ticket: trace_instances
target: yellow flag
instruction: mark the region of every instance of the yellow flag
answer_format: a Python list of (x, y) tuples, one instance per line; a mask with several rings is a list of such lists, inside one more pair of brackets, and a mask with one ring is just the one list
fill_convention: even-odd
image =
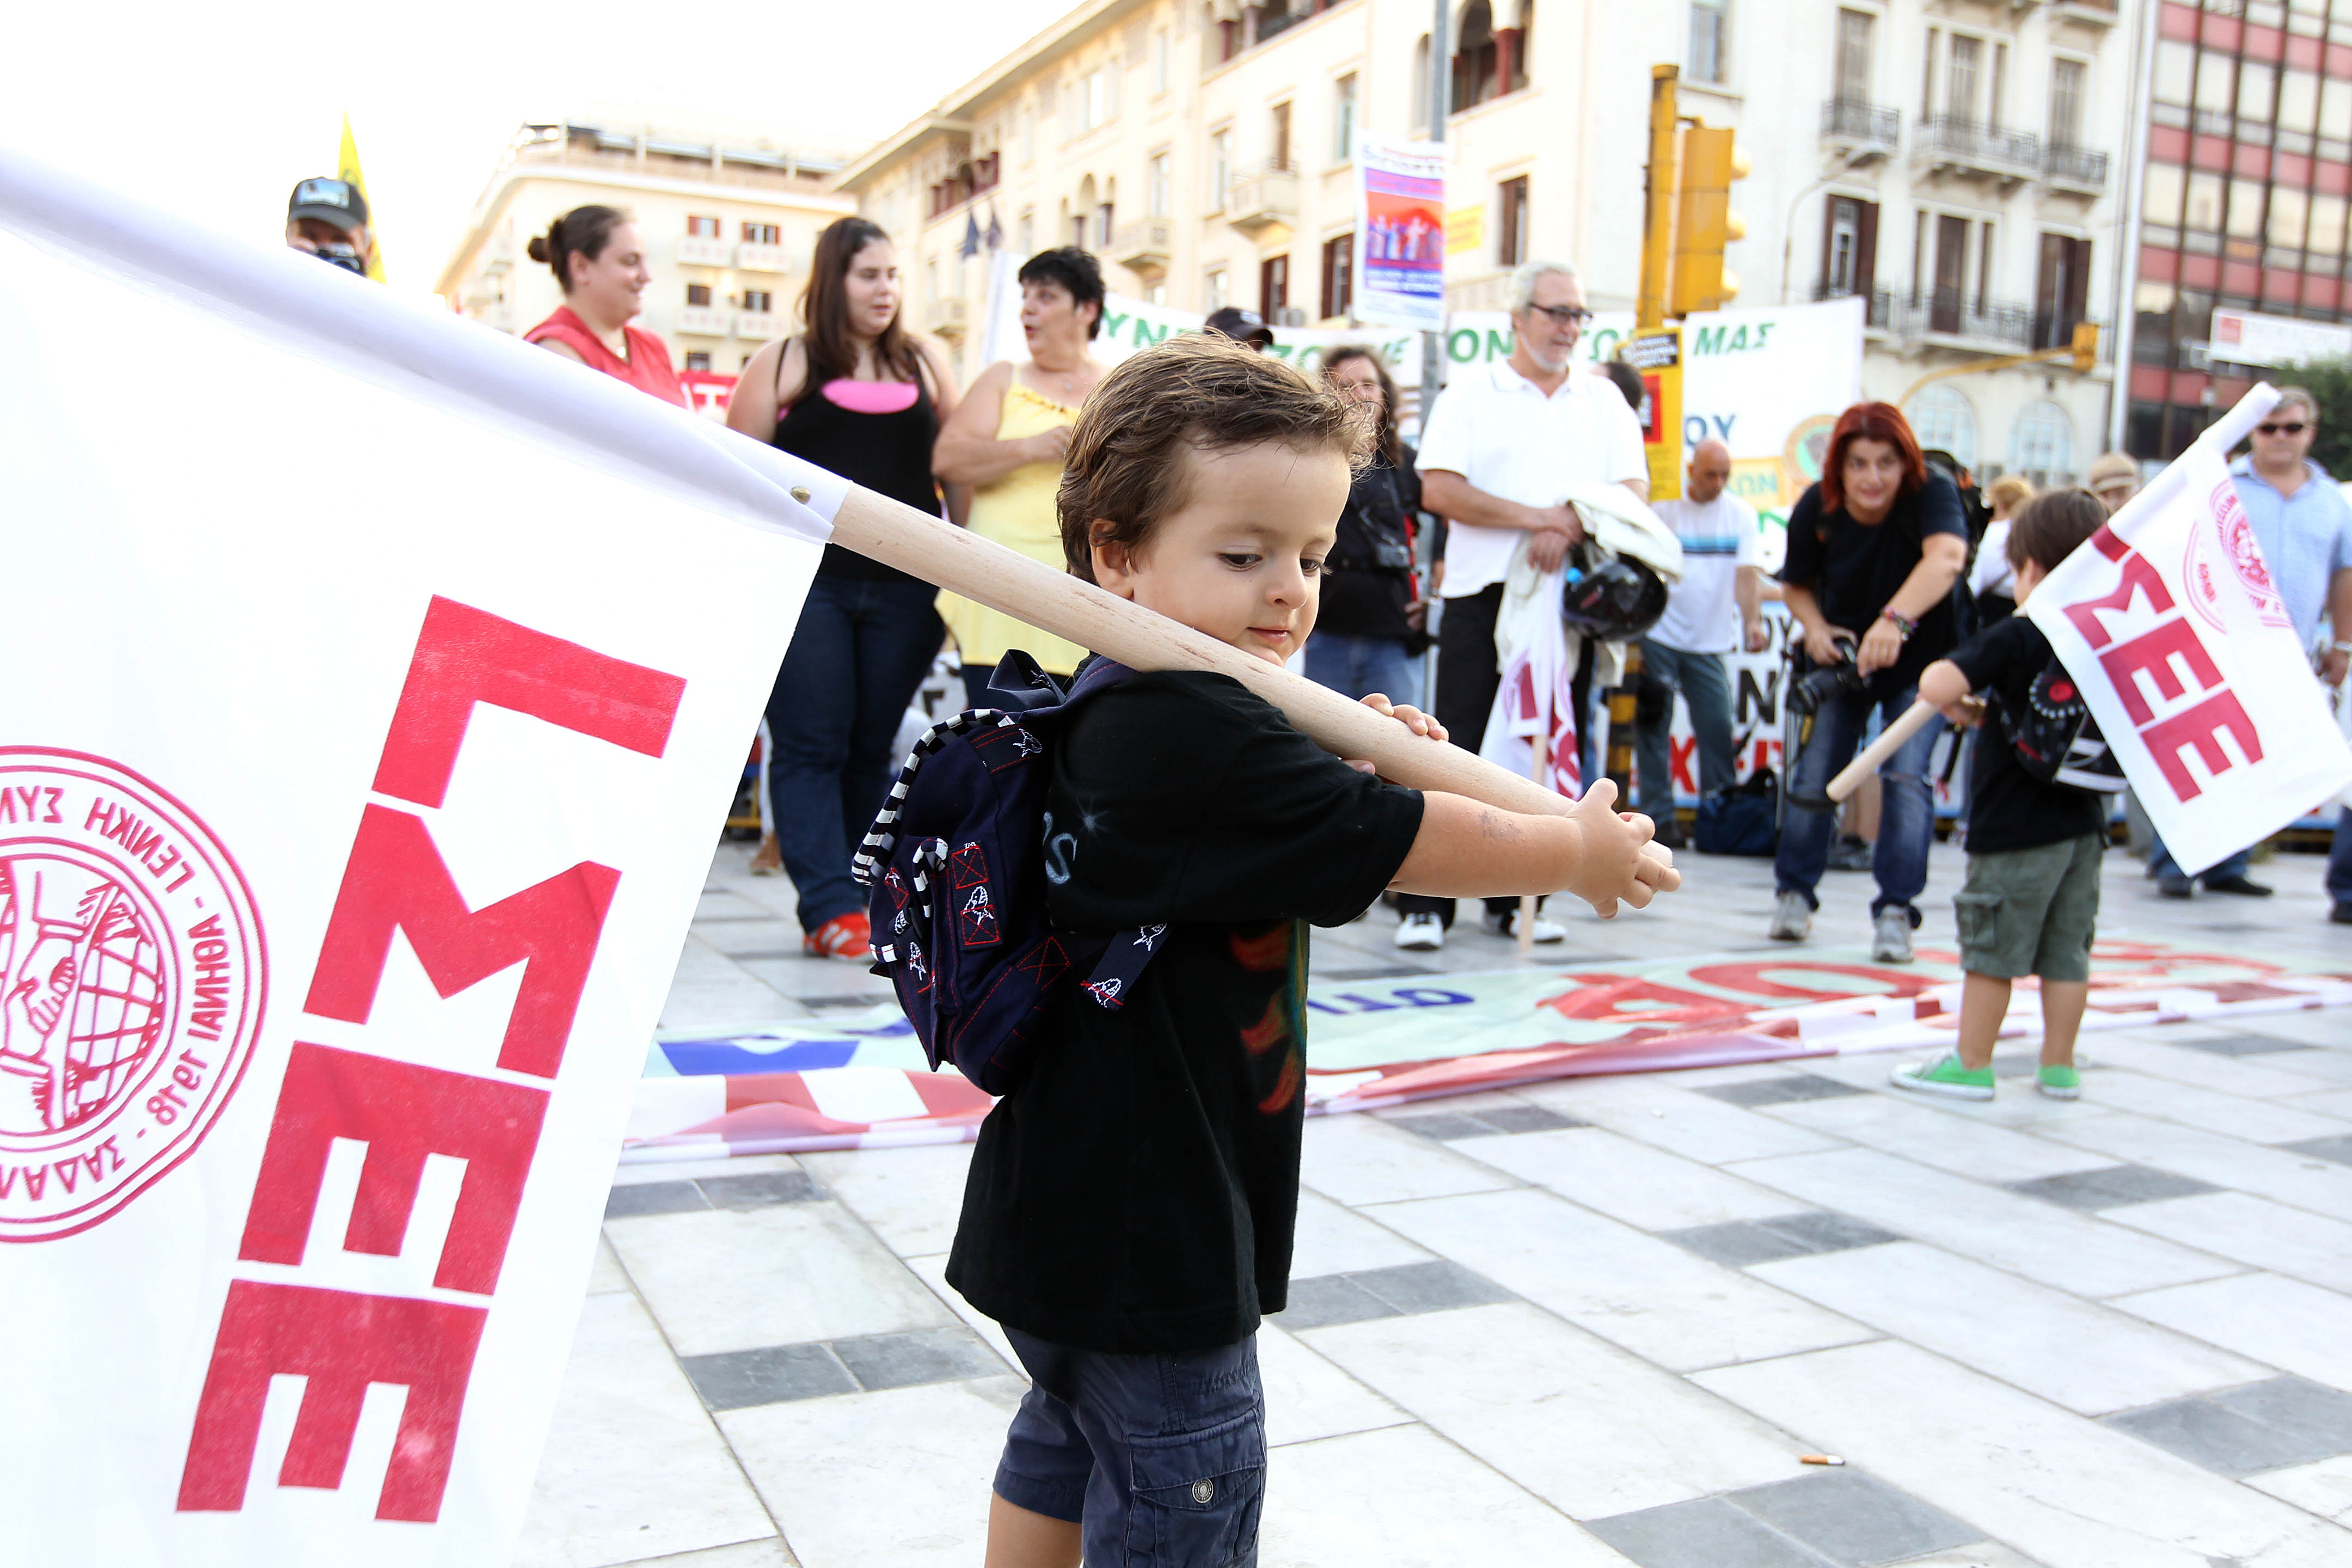
[(377, 228), (373, 201), (369, 197), (350, 120), (347, 112), (343, 121), (338, 163), (338, 177), (352, 185), (369, 205), (371, 237), (373, 240), (367, 268), (367, 277), (380, 283), (386, 282), (382, 242)]

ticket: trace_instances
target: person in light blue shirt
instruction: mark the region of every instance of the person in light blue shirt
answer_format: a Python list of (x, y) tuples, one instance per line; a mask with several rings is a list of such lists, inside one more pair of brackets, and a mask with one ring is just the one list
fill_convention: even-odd
[[(2315, 397), (2305, 389), (2289, 386), (2252, 435), (2251, 457), (2231, 466), (2240, 500), (2295, 631), (2306, 649), (2321, 649), (2316, 661), (2319, 679), (2331, 687), (2341, 685), (2352, 662), (2352, 504), (2309, 454), (2319, 417)], [(2340, 811), (2327, 879), (2334, 921), (2352, 925), (2352, 810)], [(2273, 889), (2246, 876), (2251, 852), (2242, 850), (2204, 871), (2199, 879), (2208, 891), (2267, 897)], [(2194, 883), (2158, 840), (2150, 869), (2167, 897), (2190, 898)], [(2329, 627), (2324, 645), (2320, 629), (2323, 618)]]

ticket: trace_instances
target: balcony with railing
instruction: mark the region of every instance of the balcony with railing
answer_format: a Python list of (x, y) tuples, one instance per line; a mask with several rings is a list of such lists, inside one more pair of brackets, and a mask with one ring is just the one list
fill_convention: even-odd
[(675, 320), (675, 331), (682, 335), (726, 338), (730, 335), (731, 322), (730, 313), (723, 310), (701, 306), (685, 306), (677, 310)]
[(1286, 160), (1275, 159), (1237, 171), (1232, 179), (1224, 207), (1225, 221), (1234, 227), (1254, 237), (1270, 228), (1287, 226), (1295, 220), (1299, 210), (1298, 176), (1295, 164)]
[(1858, 162), (1892, 155), (1899, 141), (1901, 120), (1900, 110), (1850, 98), (1833, 98), (1822, 103), (1821, 134), (1823, 142), (1848, 152)]
[(2034, 314), (2030, 306), (1987, 300), (1961, 289), (1933, 288), (1902, 293), (1890, 301), (1889, 315), (1893, 331), (1905, 339), (1946, 339), (1946, 346), (1979, 349), (1998, 353), (2023, 352), (2031, 346)]
[(764, 273), (782, 274), (789, 271), (789, 258), (782, 246), (745, 241), (736, 247), (735, 264), (740, 269)]
[(1155, 275), (1166, 269), (1172, 256), (1174, 224), (1166, 217), (1151, 217), (1129, 222), (1118, 227), (1102, 251), (1104, 258), (1139, 275)]
[(1850, 297), (1859, 297), (1865, 301), (1865, 330), (1884, 332), (1893, 331), (1893, 292), (1887, 289), (1830, 281), (1816, 284), (1812, 295), (1813, 301), (1818, 302)]
[(2110, 154), (2053, 142), (2042, 148), (2042, 178), (2046, 184), (2091, 195), (2104, 193), (2108, 184)]
[(677, 264), (723, 268), (729, 266), (732, 258), (731, 247), (726, 240), (714, 237), (688, 235), (679, 237), (676, 243), (674, 255)]
[(961, 297), (933, 299), (925, 306), (924, 318), (926, 330), (937, 335), (953, 340), (961, 338), (966, 332), (968, 313), (966, 302)]
[(2053, 9), (2053, 17), (2077, 21), (2095, 26), (2115, 26), (2120, 19), (2117, 0), (2055, 0)]
[(1937, 171), (1997, 179), (2012, 184), (2042, 174), (2042, 157), (2039, 139), (2032, 133), (2009, 130), (1962, 116), (1938, 115), (1923, 119), (1913, 137), (1913, 162)]
[(736, 337), (751, 341), (765, 342), (780, 335), (781, 319), (772, 311), (745, 310), (737, 312), (733, 318), (733, 332)]

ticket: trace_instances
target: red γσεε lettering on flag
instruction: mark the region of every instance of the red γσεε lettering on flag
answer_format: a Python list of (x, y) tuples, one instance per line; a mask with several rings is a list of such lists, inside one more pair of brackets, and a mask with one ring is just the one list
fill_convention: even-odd
[[(195, 1418), (177, 1502), (182, 1512), (243, 1508), (269, 1378), (282, 1372), (308, 1378), (279, 1483), (339, 1488), (368, 1384), (405, 1384), (409, 1394), (376, 1517), (417, 1522), (437, 1520), (487, 1307), (241, 1279), (232, 1281)], [(548, 1090), (368, 1053), (297, 1042), (281, 1085), (240, 1248), (246, 1261), (302, 1266), (333, 1140), (349, 1139), (367, 1146), (343, 1250), (396, 1256), (405, 1237), (427, 1155), (463, 1159), (467, 1169), (433, 1280), (437, 1288), (489, 1296), (498, 1288), (550, 1097)], [(366, 1026), (395, 930), (404, 931), (435, 989), (446, 998), (519, 963), (525, 969), (498, 1058), (501, 1068), (551, 1079), (557, 1077), (621, 872), (586, 860), (481, 910), (467, 909), (423, 817), (372, 803), (364, 807), (305, 1003), (311, 1015)], [(375, 774), (376, 791), (435, 809), (442, 805), (477, 703), (503, 707), (651, 758), (663, 755), (686, 682), (436, 596), (426, 615)]]

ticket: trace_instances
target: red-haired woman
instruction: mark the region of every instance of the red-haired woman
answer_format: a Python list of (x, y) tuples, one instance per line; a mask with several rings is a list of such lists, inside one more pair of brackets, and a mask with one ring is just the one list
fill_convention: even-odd
[[(901, 721), (946, 637), (933, 585), (835, 545), (826, 545), (767, 708), (766, 842), (751, 869), (782, 868), (793, 881), (805, 955), (868, 961), (868, 931), (863, 895), (850, 876), (851, 858), (887, 795), (898, 760), (891, 749)], [(952, 373), (936, 348), (907, 332), (900, 323), (901, 289), (892, 245), (883, 229), (862, 218), (843, 217), (820, 234), (801, 309), (807, 331), (761, 348), (745, 367), (729, 405), (728, 424), (875, 491), (935, 515), (942, 509), (931, 466), (934, 441), (959, 398)]]
[[(1829, 780), (1853, 758), (1874, 707), (1888, 723), (1912, 705), (1920, 671), (1955, 647), (1958, 635), (1951, 592), (1965, 564), (1968, 535), (1958, 491), (1950, 479), (1929, 471), (1905, 416), (1888, 403), (1865, 403), (1847, 408), (1833, 429), (1821, 479), (1802, 494), (1790, 517), (1787, 557), (1780, 574), (1788, 608), (1803, 631), (1803, 664), (1815, 673), (1850, 665), (1849, 679), (1822, 691), (1807, 745), (1787, 766), (1791, 808), (1785, 816), (1776, 865), (1778, 898), (1769, 934), (1782, 941), (1800, 941), (1808, 935), (1834, 826), (1831, 812), (1795, 807), (1795, 799), (1822, 800)], [(1909, 962), (1935, 824), (1927, 766), (1939, 725), (1931, 721), (1880, 768), (1883, 802), (1874, 851), (1874, 956), (1886, 962)]]
[(690, 406), (662, 338), (630, 323), (642, 310), (642, 292), (651, 279), (641, 237), (627, 212), (591, 204), (557, 216), (545, 235), (532, 237), (527, 248), (530, 258), (549, 265), (564, 294), (566, 302), (526, 333), (524, 340), (627, 382), (667, 402)]

